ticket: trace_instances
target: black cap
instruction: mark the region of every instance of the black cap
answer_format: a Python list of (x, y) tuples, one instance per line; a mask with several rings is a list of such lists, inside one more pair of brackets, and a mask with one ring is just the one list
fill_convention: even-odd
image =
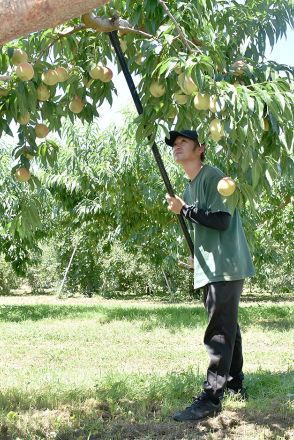
[(184, 130), (182, 131), (170, 131), (170, 138), (165, 138), (165, 140), (166, 144), (172, 147), (175, 141), (178, 136), (182, 136), (193, 140), (198, 140), (198, 136), (196, 131), (194, 130)]

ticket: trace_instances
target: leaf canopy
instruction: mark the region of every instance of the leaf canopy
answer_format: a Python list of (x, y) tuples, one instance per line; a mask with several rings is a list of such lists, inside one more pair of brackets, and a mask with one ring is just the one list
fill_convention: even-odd
[[(111, 79), (103, 75), (96, 79), (91, 72), (95, 66), (108, 67), (117, 61), (106, 32), (99, 31), (102, 22), (118, 29), (130, 73), (140, 77), (138, 90), (145, 112), (134, 121), (136, 129), (134, 135), (138, 145), (145, 145), (163, 137), (171, 129), (196, 129), (202, 142), (215, 151), (221, 151), (225, 160), (221, 167), (229, 171), (237, 183), (237, 192), (232, 203), (239, 205), (248, 200), (253, 206), (261, 191), (271, 188), (271, 176), (291, 176), (293, 172), (293, 80), (294, 68), (265, 60), (266, 44), (274, 45), (294, 23), (293, 4), (292, 0), (221, 0), (177, 1), (163, 2), (155, 0), (142, 1), (114, 0), (94, 11), (93, 15), (74, 19), (58, 27), (34, 33), (0, 47), (0, 135), (13, 135), (17, 123), (18, 136), (15, 140), (13, 174), (20, 166), (35, 171), (32, 163), (36, 160), (43, 166), (52, 166), (58, 154), (58, 146), (51, 140), (37, 138), (36, 124), (45, 124), (51, 133), (61, 134), (65, 121), (90, 123), (100, 115), (100, 106), (106, 99), (111, 105), (118, 93)], [(18, 49), (25, 51), (34, 70), (34, 76), (27, 80), (20, 79), (12, 58)], [(216, 109), (196, 110), (193, 99), (198, 92), (215, 98)], [(45, 78), (47, 72), (59, 67), (66, 69), (66, 79), (50, 85)], [(223, 127), (223, 136), (216, 142), (211, 136), (209, 127), (212, 119), (218, 119)], [(157, 98), (150, 93), (150, 86), (155, 80), (164, 87), (164, 94)], [(29, 184), (33, 191), (41, 184), (33, 171)], [(39, 86), (46, 86), (50, 95), (47, 100), (40, 99)], [(174, 98), (179, 89), (187, 98), (185, 104), (179, 104)], [(194, 84), (192, 90), (185, 84), (187, 79)], [(29, 120), (27, 124), (18, 122), (27, 116)], [(91, 209), (101, 209), (98, 201)], [(80, 212), (87, 208), (80, 206)], [(126, 184), (129, 177), (125, 174)]]

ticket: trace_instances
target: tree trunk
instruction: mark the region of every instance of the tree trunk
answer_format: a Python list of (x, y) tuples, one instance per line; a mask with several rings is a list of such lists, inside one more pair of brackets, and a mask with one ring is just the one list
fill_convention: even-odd
[(22, 0), (0, 0), (0, 17), (1, 21), (0, 34), (0, 45), (20, 37), (38, 31), (56, 26), (90, 11), (95, 8), (107, 4), (111, 0)]
[(66, 280), (67, 276), (68, 273), (70, 268), (76, 251), (78, 246), (78, 243), (77, 243), (72, 253), (71, 258), (70, 257), (69, 263), (65, 271), (63, 279), (59, 289), (58, 296), (60, 299), (61, 297), (62, 290)]

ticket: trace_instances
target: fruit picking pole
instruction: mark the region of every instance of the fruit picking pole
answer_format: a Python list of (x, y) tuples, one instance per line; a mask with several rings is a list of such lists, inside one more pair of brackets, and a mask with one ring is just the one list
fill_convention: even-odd
[[(112, 44), (119, 60), (120, 64), (136, 107), (138, 114), (143, 114), (143, 108), (139, 96), (137, 92), (132, 78), (122, 51), (117, 33), (117, 31), (113, 31), (108, 33)], [(153, 154), (159, 169), (161, 175), (166, 187), (167, 191), (170, 196), (174, 196), (175, 194), (170, 181), (162, 160), (160, 153), (155, 142), (154, 142), (151, 148)], [(192, 256), (194, 255), (194, 246), (190, 235), (188, 231), (187, 226), (183, 217), (180, 213), (177, 216), (183, 233)]]

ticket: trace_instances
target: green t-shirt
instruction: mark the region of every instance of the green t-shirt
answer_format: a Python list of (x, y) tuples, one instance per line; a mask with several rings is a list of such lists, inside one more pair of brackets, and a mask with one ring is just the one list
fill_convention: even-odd
[(252, 276), (255, 274), (254, 268), (239, 214), (236, 208), (232, 214), (226, 204), (226, 200), (221, 196), (217, 190), (217, 185), (219, 181), (224, 175), (218, 168), (205, 164), (195, 178), (189, 182), (183, 197), (186, 204), (193, 205), (199, 209), (210, 212), (229, 212), (231, 216), (230, 224), (227, 230), (222, 231), (210, 228), (200, 224), (193, 223), (194, 235), (194, 288), (199, 288), (211, 282), (237, 280)]

